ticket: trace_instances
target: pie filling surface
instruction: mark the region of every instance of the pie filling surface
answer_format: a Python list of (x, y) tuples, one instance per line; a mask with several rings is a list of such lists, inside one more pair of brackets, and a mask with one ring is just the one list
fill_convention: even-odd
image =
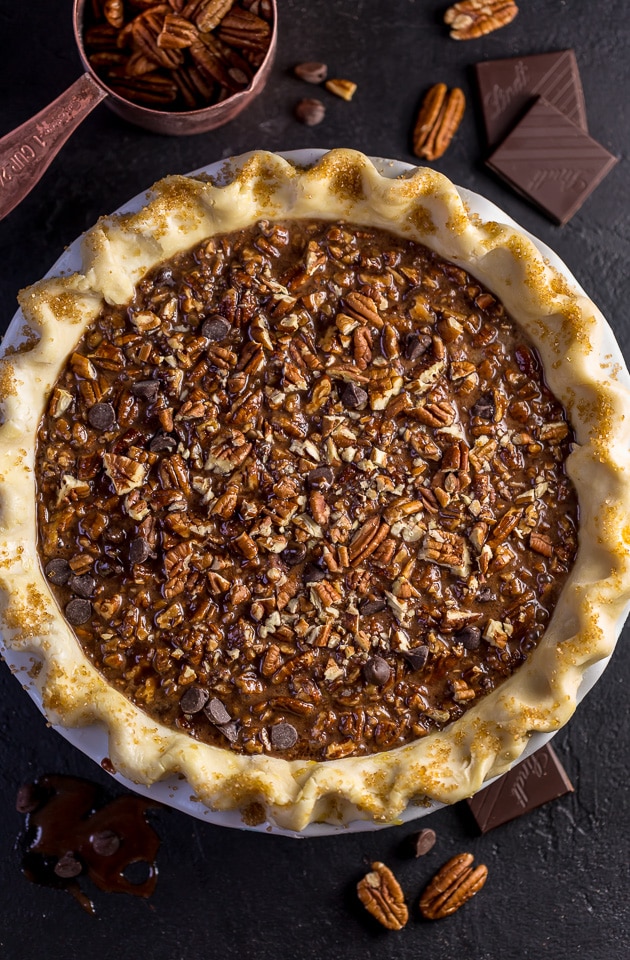
[(377, 229), (316, 219), (257, 224), (207, 241), (147, 274), (127, 308), (105, 307), (80, 341), (53, 389), (39, 429), (36, 461), (39, 550), (45, 574), (85, 653), (111, 684), (153, 717), (202, 741), (243, 753), (321, 760), (369, 754), (406, 744), (448, 724), (515, 671), (541, 639), (577, 550), (577, 499), (563, 467), (572, 439), (564, 410), (546, 386), (538, 356), (499, 302), (472, 277), (417, 243)]

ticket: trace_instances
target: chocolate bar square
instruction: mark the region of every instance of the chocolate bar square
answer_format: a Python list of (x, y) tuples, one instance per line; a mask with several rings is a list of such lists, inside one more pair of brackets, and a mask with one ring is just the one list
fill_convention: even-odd
[(559, 110), (570, 120), (586, 132), (587, 126), (584, 97), (575, 55), (572, 49), (530, 56), (488, 61), (476, 64), (475, 69), (488, 145), (493, 148), (506, 136), (534, 99), (540, 96)]
[(540, 97), (486, 162), (488, 166), (560, 224), (566, 223), (577, 211), (591, 193), (617, 162), (617, 158), (545, 100)]

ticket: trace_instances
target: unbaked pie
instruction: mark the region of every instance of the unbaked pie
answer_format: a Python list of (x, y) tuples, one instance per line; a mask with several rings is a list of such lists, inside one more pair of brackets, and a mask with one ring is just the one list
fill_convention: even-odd
[(82, 273), (40, 282), (20, 295), (29, 328), (21, 351), (4, 359), (2, 620), (7, 643), (37, 653), (47, 716), (68, 726), (101, 720), (109, 729), (111, 762), (127, 777), (146, 784), (172, 773), (185, 774), (200, 801), (220, 809), (261, 803), (276, 823), (299, 830), (312, 820), (395, 819), (410, 800), (456, 801), (517, 759), (534, 730), (553, 730), (569, 719), (584, 668), (609, 654), (628, 591), (628, 429), (622, 415), (628, 396), (597, 350), (603, 322), (593, 304), (572, 292), (531, 243), (513, 229), (469, 216), (455, 188), (441, 175), (421, 168), (405, 179), (388, 180), (361, 154), (337, 149), (306, 171), (265, 152), (239, 160), (224, 187), (203, 178), (168, 177), (140, 213), (104, 219), (85, 235)]

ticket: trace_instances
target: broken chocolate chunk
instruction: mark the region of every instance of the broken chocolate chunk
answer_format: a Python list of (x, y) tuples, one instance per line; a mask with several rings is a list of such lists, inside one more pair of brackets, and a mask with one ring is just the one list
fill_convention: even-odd
[(143, 563), (150, 555), (151, 551), (149, 543), (144, 538), (140, 537), (132, 540), (129, 547), (129, 562), (133, 565)]
[(341, 393), (341, 400), (344, 406), (348, 409), (360, 409), (368, 402), (368, 394), (365, 390), (354, 383), (348, 383), (343, 389)]
[[(204, 709), (209, 699), (209, 694), (207, 690), (196, 686), (189, 687), (179, 701), (182, 711), (189, 714), (194, 714), (199, 712)], [(207, 713), (212, 722), (217, 722)], [(226, 710), (226, 714), (229, 721), (229, 717)]]
[(205, 714), (211, 722), (217, 726), (222, 726), (230, 722), (231, 718), (223, 703), (217, 698), (212, 698), (207, 704), (204, 709)]
[(311, 470), (307, 476), (307, 481), (310, 487), (317, 489), (319, 489), (330, 486), (334, 480), (334, 472), (330, 466), (322, 466)]
[(455, 634), (455, 641), (462, 644), (466, 650), (475, 650), (479, 648), (481, 641), (481, 632), (480, 628), (473, 626), (466, 626)]
[(93, 596), (96, 589), (96, 582), (95, 578), (88, 574), (78, 576), (73, 576), (68, 580), (67, 585), (71, 591), (81, 598), (89, 598)]
[(409, 334), (406, 339), (404, 355), (407, 360), (414, 361), (423, 355), (431, 345), (432, 341), (430, 336), (423, 334)]
[(423, 669), (427, 662), (429, 654), (429, 647), (424, 645), (420, 645), (403, 652), (403, 655), (406, 660), (414, 671)]
[(281, 559), (290, 566), (295, 566), (304, 560), (307, 552), (306, 546), (302, 543), (292, 542), (279, 554)]
[(160, 385), (157, 380), (144, 380), (142, 381), (138, 381), (131, 385), (131, 391), (133, 395), (140, 399), (152, 402), (157, 398), (159, 391)]
[(493, 420), (495, 413), (495, 404), (493, 396), (490, 394), (483, 394), (471, 408), (471, 415), (487, 420)]
[(386, 601), (382, 599), (378, 599), (374, 600), (366, 600), (362, 601), (359, 607), (360, 614), (364, 616), (368, 616), (382, 611), (386, 609), (387, 605)]
[(171, 434), (161, 432), (155, 435), (151, 440), (149, 444), (149, 450), (153, 453), (173, 453), (177, 447), (177, 439)]

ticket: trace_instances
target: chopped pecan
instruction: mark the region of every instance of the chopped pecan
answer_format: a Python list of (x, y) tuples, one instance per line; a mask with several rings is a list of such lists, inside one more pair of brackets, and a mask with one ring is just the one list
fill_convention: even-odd
[(484, 864), (473, 868), (473, 856), (467, 852), (451, 858), (438, 872), (426, 887), (420, 899), (420, 911), (425, 918), (433, 920), (444, 918), (454, 913), (477, 893), (484, 886), (489, 872)]
[(143, 485), (146, 475), (146, 467), (125, 456), (109, 453), (103, 453), (104, 470), (111, 481), (118, 495), (124, 495)]
[(460, 88), (453, 88), (450, 92), (444, 83), (437, 83), (429, 90), (424, 99), (417, 118), (412, 136), (414, 152), (416, 156), (432, 161), (440, 158), (448, 148), (462, 120), (465, 108), (465, 97)]
[(352, 292), (345, 297), (345, 305), (346, 309), (350, 314), (361, 322), (365, 322), (372, 323), (380, 329), (383, 325), (383, 321), (379, 314), (377, 306), (374, 300), (370, 297), (364, 294), (357, 292)]
[(444, 21), (451, 29), (450, 36), (457, 40), (466, 40), (475, 39), (508, 25), (518, 15), (518, 5), (512, 0), (462, 0), (447, 9), (444, 15)]
[(365, 875), (358, 883), (357, 888), (359, 899), (369, 913), (380, 923), (389, 930), (401, 930), (408, 921), (408, 911), (401, 888), (393, 873), (384, 863), (376, 861), (372, 863), (370, 872)]

